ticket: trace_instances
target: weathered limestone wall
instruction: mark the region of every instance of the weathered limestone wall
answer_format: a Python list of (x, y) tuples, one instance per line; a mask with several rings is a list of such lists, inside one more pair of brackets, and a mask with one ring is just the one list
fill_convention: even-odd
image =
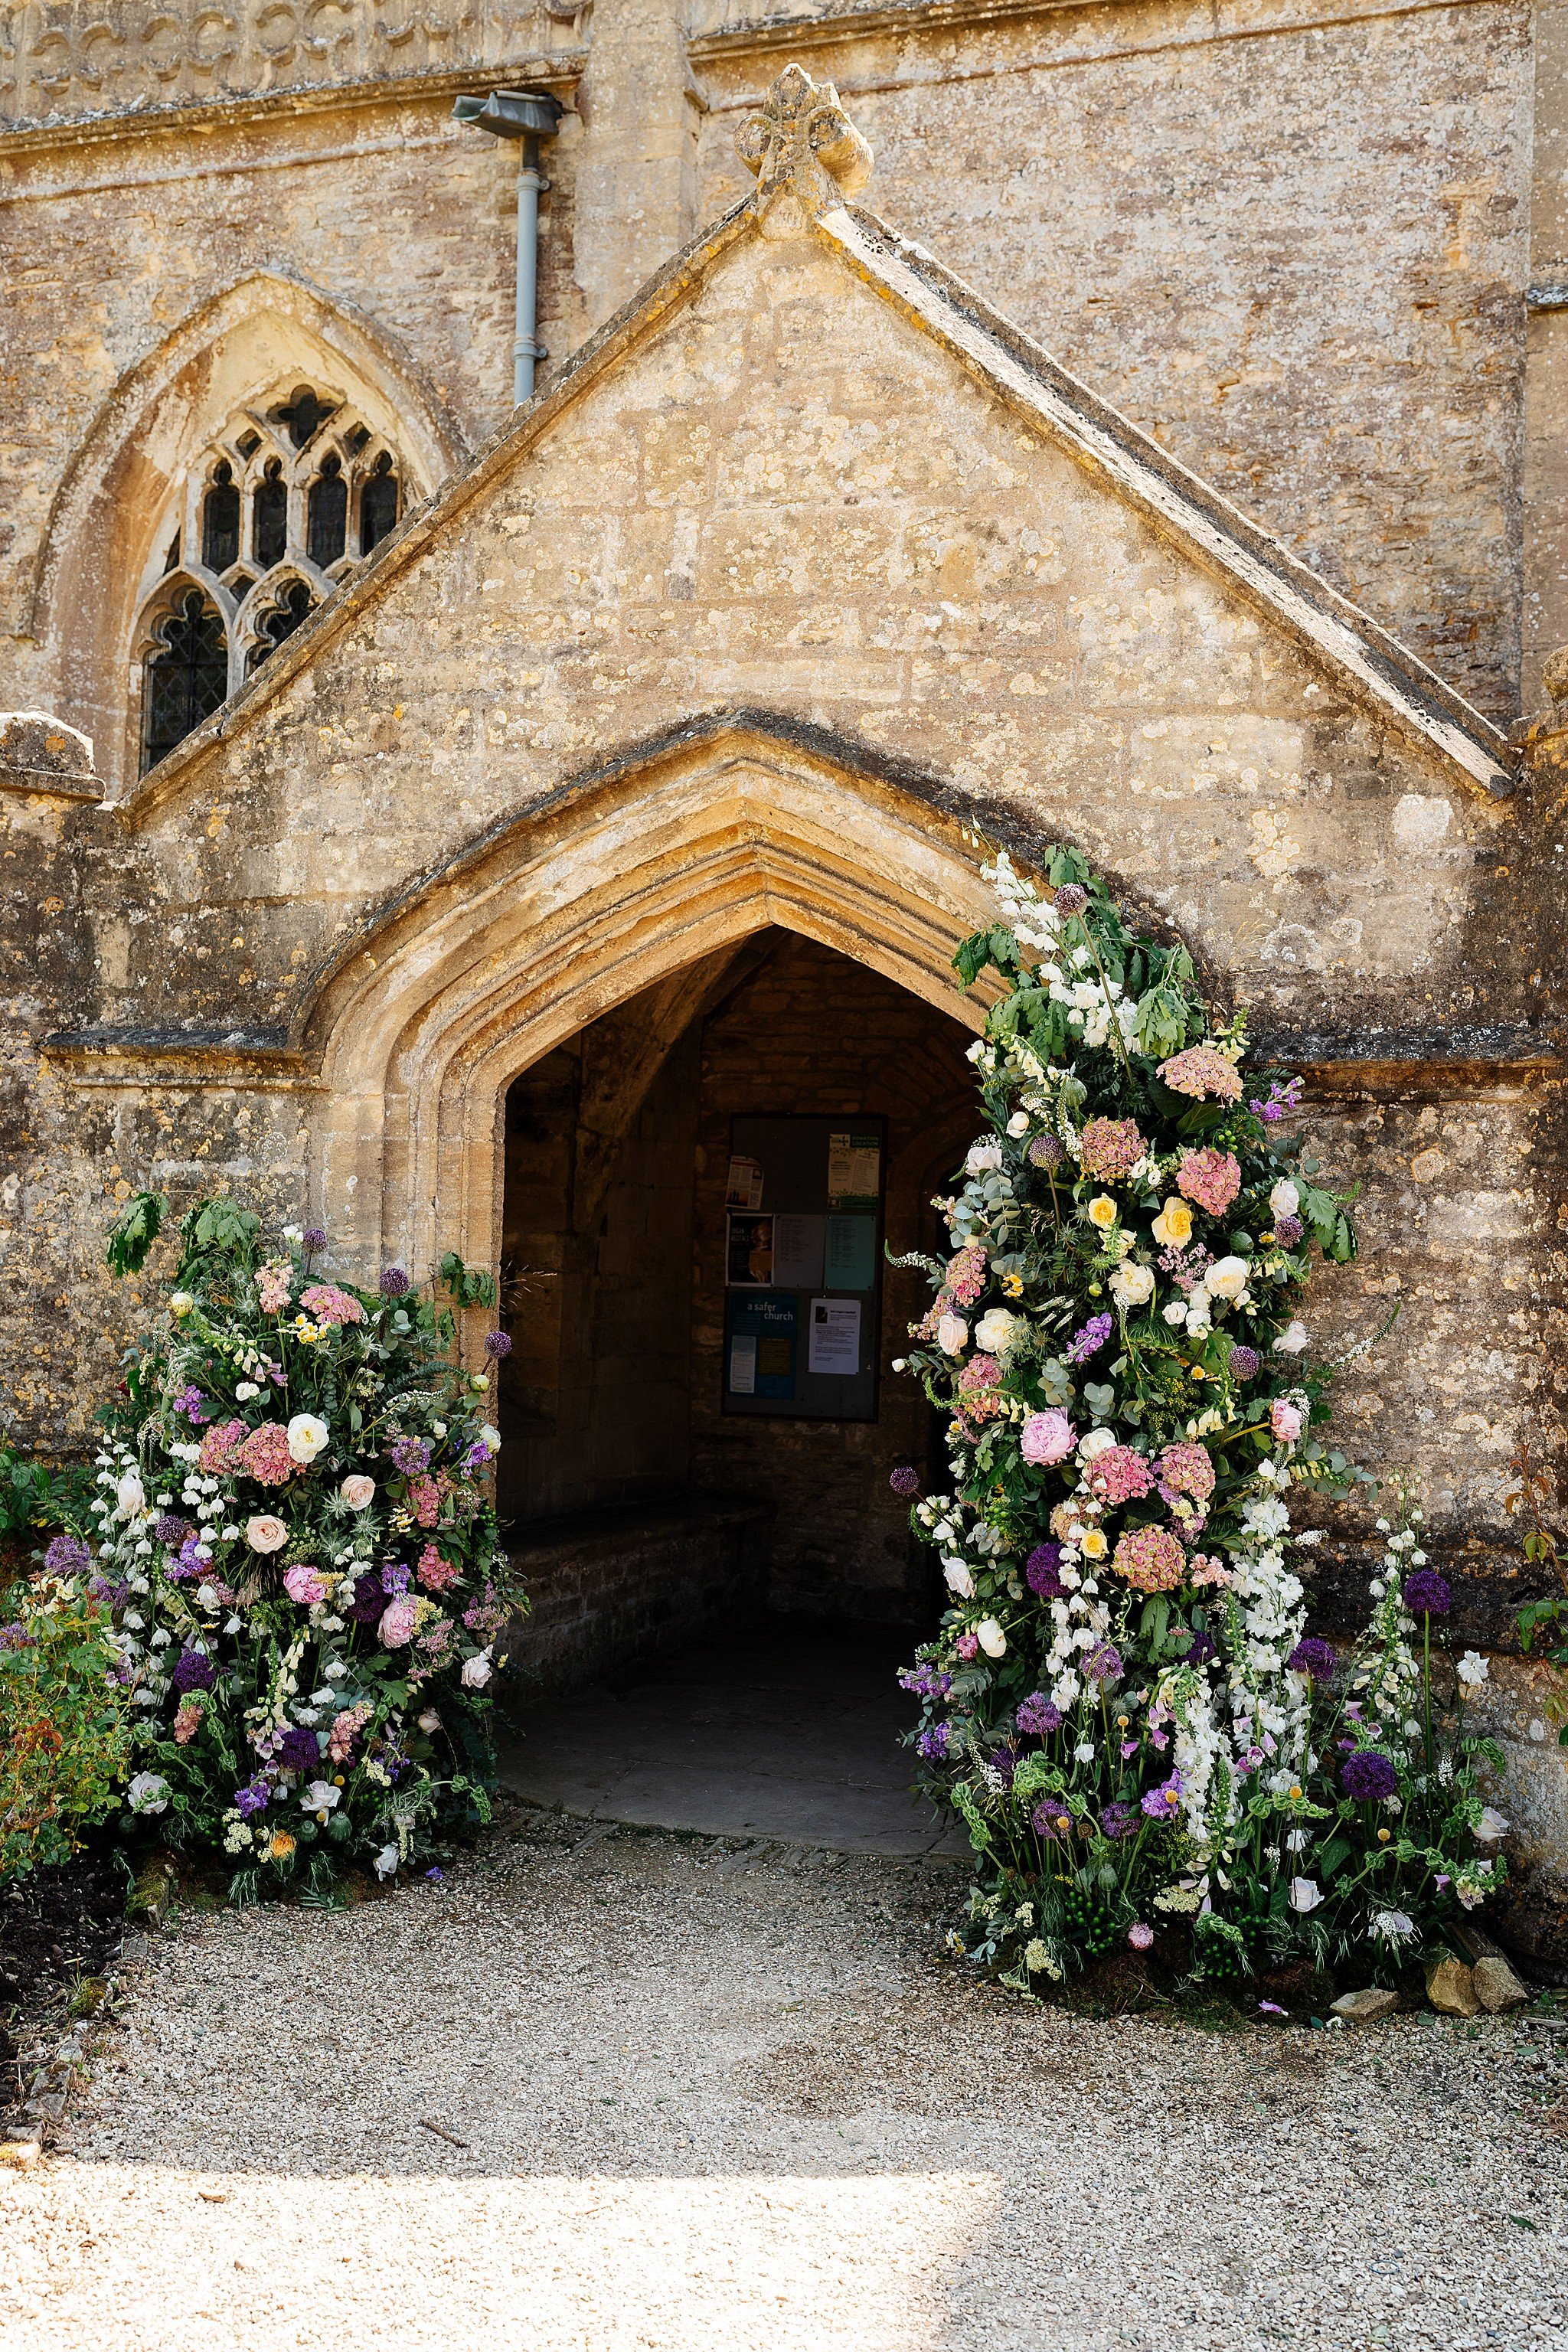
[(745, 189), (732, 134), (788, 56), (836, 87), (878, 156), (873, 202), (1200, 474), (1259, 519), (1495, 716), (1517, 709), (1520, 618), (1520, 456), (1531, 168), (1531, 15), (1518, 4), (1414, 9), (1286, 7), (1269, 0), (1221, 17), (1194, 0), (1122, 0), (1122, 5), (1007, 11), (972, 26), (879, 9), (858, 38), (848, 9), (817, 35), (805, 21), (780, 39), (715, 33), (693, 40), (693, 59), (714, 104), (703, 122), (703, 209), (710, 216)]

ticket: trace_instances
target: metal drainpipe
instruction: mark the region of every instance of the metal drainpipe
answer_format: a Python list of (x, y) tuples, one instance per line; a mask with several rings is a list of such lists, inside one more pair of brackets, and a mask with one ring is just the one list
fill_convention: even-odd
[(458, 97), (453, 113), (458, 121), (521, 143), (517, 189), (516, 297), (513, 394), (515, 406), (521, 406), (533, 397), (536, 362), (548, 355), (536, 338), (538, 229), (538, 199), (551, 184), (540, 171), (539, 140), (555, 135), (562, 108), (548, 93), (495, 91), (484, 98)]

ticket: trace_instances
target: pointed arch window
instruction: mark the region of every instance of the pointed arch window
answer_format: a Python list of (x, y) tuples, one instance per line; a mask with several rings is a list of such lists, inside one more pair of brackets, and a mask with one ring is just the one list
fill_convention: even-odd
[(376, 457), (362, 492), (360, 514), (360, 553), (366, 556), (393, 530), (397, 520), (398, 484), (390, 454), (384, 449)]
[(250, 649), (247, 674), (253, 674), (275, 649), (306, 620), (314, 608), (314, 601), (305, 582), (296, 581), (289, 583), (260, 620), (255, 643)]
[(334, 452), (323, 460), (320, 474), (308, 490), (307, 547), (310, 561), (325, 571), (346, 552), (348, 486), (342, 473), (342, 461)]
[(222, 615), (200, 591), (193, 588), (181, 596), (157, 630), (157, 645), (144, 665), (143, 715), (143, 767), (151, 766), (173, 749), (223, 704), (228, 689), (228, 645)]
[(220, 575), (238, 562), (242, 499), (229, 463), (223, 459), (216, 467), (203, 502), (202, 534), (203, 562), (206, 569)]
[(252, 493), (252, 558), (264, 571), (283, 559), (287, 548), (289, 488), (282, 478), (282, 460), (273, 457), (267, 460), (262, 478)]

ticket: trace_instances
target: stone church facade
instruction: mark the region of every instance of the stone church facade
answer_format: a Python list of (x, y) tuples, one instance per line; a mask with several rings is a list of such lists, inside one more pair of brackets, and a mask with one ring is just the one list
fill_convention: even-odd
[[(44, 5), (0, 7), (7, 467), (0, 814), (5, 822), (0, 1381), (16, 1437), (51, 1453), (79, 1446), (136, 1301), (101, 1280), (102, 1225), (131, 1189), (226, 1184), (329, 1230), (341, 1265), (428, 1267), (445, 1248), (501, 1269), (515, 1347), (500, 1397), (509, 1509), (539, 1594), (535, 1663), (565, 1679), (740, 1597), (918, 1622), (931, 1602), (884, 1485), (889, 1461), (927, 1452), (923, 1408), (885, 1379), (868, 1418), (790, 1420), (726, 1412), (726, 1173), (745, 1119), (880, 1121), (887, 1241), (917, 1247), (969, 1127), (964, 1045), (980, 1016), (947, 962), (983, 908), (977, 834), (1030, 856), (1070, 838), (1303, 1070), (1322, 1158), (1362, 1186), (1363, 1256), (1321, 1279), (1318, 1341), (1337, 1355), (1346, 1449), (1415, 1474), (1471, 1639), (1497, 1652), (1495, 1698), (1543, 1937), (1564, 1878), (1568, 1809), (1537, 1669), (1508, 1653), (1524, 1577), (1503, 1498), (1520, 1441), (1550, 1457), (1560, 1437), (1559, 860), (1568, 631), (1568, 242), (1563, 11), (1475, 0), (1406, 8), (971, 0), (754, 12), (646, 0), (514, 11), (478, 0)], [(520, 159), (539, 200), (533, 398), (512, 413)], [(553, 101), (536, 149), (454, 120), (453, 100), (521, 89)], [(1324, 1551), (1324, 1607), (1353, 1609), (1365, 1562), (1349, 1519)], [(891, 1272), (873, 1307), (884, 1368), (914, 1301)]]

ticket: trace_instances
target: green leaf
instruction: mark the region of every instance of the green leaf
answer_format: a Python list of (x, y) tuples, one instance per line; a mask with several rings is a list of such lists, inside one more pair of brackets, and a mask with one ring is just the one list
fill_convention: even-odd
[(168, 1198), (161, 1192), (142, 1192), (131, 1196), (109, 1227), (105, 1262), (117, 1279), (140, 1271), (160, 1234), (169, 1209)]

